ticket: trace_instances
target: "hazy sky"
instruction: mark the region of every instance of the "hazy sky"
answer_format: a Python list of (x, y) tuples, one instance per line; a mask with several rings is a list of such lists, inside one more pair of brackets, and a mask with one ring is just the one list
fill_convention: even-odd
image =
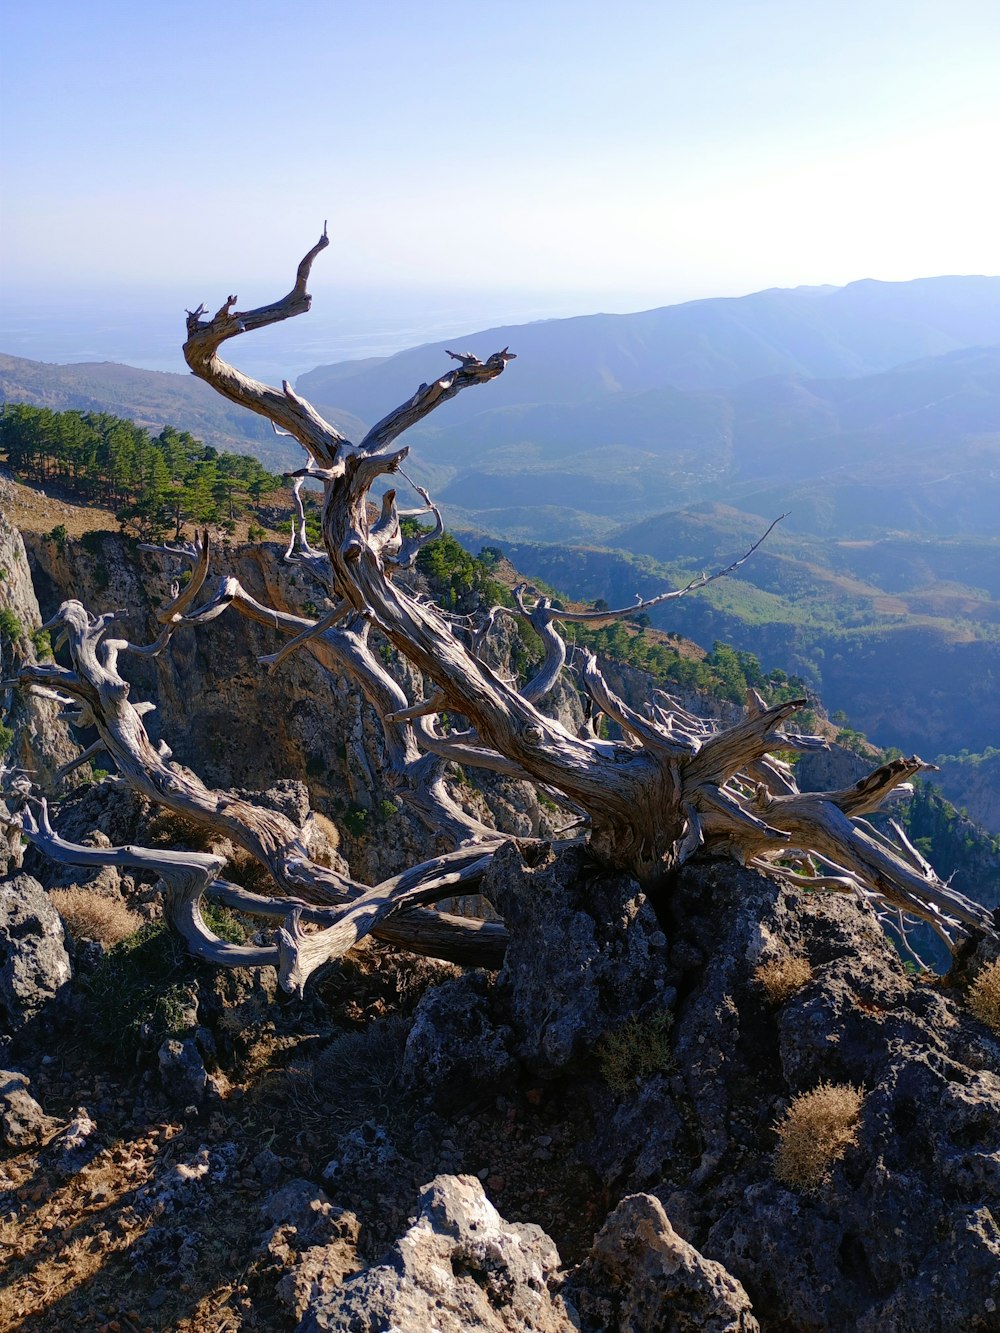
[(238, 292), (244, 301), (272, 299), (328, 216), (334, 244), (317, 267), (315, 287), (480, 289), (580, 295), (583, 308), (631, 308), (770, 286), (1000, 271), (1000, 3), (996, 0), (835, 0), (606, 0), (500, 0), (490, 3), (383, 0), (156, 0), (35, 0), (7, 7), (2, 30), (3, 277), (50, 299), (56, 284), (183, 285), (193, 300)]

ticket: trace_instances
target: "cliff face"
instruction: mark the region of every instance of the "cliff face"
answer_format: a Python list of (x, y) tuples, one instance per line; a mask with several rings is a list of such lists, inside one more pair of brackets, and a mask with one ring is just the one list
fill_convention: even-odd
[(971, 818), (994, 835), (1000, 836), (1000, 755), (994, 755), (976, 762), (943, 761), (935, 781), (953, 804), (966, 810)]
[[(0, 679), (25, 664), (35, 664), (39, 659), (38, 629), (43, 622), (33, 585), (24, 543), (20, 534), (4, 516), (5, 483), (0, 478), (0, 614), (3, 618), (0, 634)], [(24, 698), (11, 691), (0, 694), (5, 724), (15, 734), (7, 755), (7, 763), (30, 770), (43, 790), (52, 791), (55, 771), (80, 752), (67, 727), (58, 717), (59, 707), (52, 701), (39, 697)]]

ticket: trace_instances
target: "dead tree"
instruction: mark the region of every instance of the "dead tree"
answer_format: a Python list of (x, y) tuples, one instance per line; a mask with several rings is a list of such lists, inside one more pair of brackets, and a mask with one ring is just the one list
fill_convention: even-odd
[[(220, 358), (219, 348), (235, 336), (308, 312), (310, 266), (328, 243), (326, 231), (300, 263), (291, 293), (272, 304), (242, 312), (232, 295), (210, 319), (204, 306), (188, 314), (184, 355), (193, 372), (230, 400), (264, 416), (303, 447), (307, 463), (295, 477), (300, 520), (284, 558), (305, 563), (328, 587), (330, 610), (314, 620), (258, 603), (230, 576), (207, 592), (210, 552), (207, 534), (194, 546), (161, 549), (190, 566), (190, 579), (160, 610), (161, 635), (146, 647), (108, 636), (115, 616), (92, 617), (79, 602), (65, 602), (50, 625), (68, 644), (73, 668), (50, 664), (24, 668), (14, 683), (62, 698), (75, 725), (97, 727), (98, 743), (130, 785), (151, 799), (245, 848), (268, 870), (276, 888), (269, 898), (221, 881), (218, 857), (134, 848), (88, 849), (66, 843), (51, 829), (45, 809), (20, 815), (24, 834), (57, 860), (138, 865), (156, 869), (166, 883), (169, 912), (195, 953), (223, 964), (277, 964), (283, 985), (300, 990), (313, 970), (368, 933), (453, 960), (496, 966), (504, 949), (503, 926), (447, 916), (423, 906), (477, 888), (503, 835), (470, 818), (450, 796), (444, 774), (449, 763), (483, 769), (531, 782), (580, 813), (584, 838), (597, 862), (652, 884), (698, 852), (722, 854), (805, 886), (858, 894), (898, 918), (927, 921), (951, 946), (974, 931), (995, 933), (990, 913), (943, 882), (898, 829), (892, 840), (865, 820), (893, 792), (928, 765), (917, 757), (892, 761), (847, 790), (802, 795), (777, 752), (824, 748), (827, 742), (785, 728), (804, 698), (771, 705), (752, 692), (743, 721), (716, 731), (662, 694), (641, 715), (613, 693), (592, 654), (579, 654), (578, 676), (591, 704), (591, 723), (577, 735), (541, 708), (568, 659), (560, 625), (578, 620), (601, 624), (682, 596), (740, 564), (616, 611), (567, 612), (517, 589), (515, 614), (536, 629), (546, 650), (541, 667), (524, 686), (504, 679), (483, 660), (482, 647), (500, 610), (491, 611), (477, 635), (464, 635), (441, 611), (406, 588), (397, 575), (411, 566), (421, 544), (441, 531), (441, 516), (425, 492), (419, 492), (434, 529), (406, 537), (393, 488), (372, 504), (372, 487), (400, 470), (409, 450), (395, 444), (401, 434), (459, 393), (495, 379), (515, 357), (506, 347), (483, 362), (471, 355), (448, 353), (458, 364), (385, 416), (357, 443), (347, 440), (286, 382), (280, 390), (255, 381)], [(243, 614), (288, 636), (281, 650), (262, 661), (271, 671), (300, 649), (349, 674), (382, 720), (390, 780), (398, 794), (455, 849), (371, 888), (311, 860), (291, 820), (211, 788), (170, 762), (169, 749), (152, 745), (141, 718), (151, 704), (133, 704), (117, 663), (121, 653), (162, 653), (179, 627), (197, 627), (223, 614)], [(204, 894), (279, 923), (273, 946), (238, 949), (215, 938), (200, 916)], [(425, 699), (410, 700), (368, 644), (373, 627), (430, 683)], [(299, 490), (307, 475), (323, 485), (322, 551), (308, 546)], [(601, 739), (592, 723), (602, 713), (615, 725), (619, 739)], [(442, 725), (442, 713), (465, 720), (458, 731)]]

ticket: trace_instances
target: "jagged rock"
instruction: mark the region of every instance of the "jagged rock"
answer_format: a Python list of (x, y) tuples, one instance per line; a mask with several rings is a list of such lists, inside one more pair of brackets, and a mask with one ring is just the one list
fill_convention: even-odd
[(575, 1326), (562, 1300), (550, 1290), (560, 1264), (557, 1248), (537, 1225), (507, 1223), (488, 1201), (478, 1180), (469, 1176), (438, 1176), (421, 1191), (418, 1221), (402, 1236), (384, 1261), (331, 1288), (313, 1295), (297, 1333), (348, 1333), (356, 1329), (434, 1330), (443, 1333), (571, 1333)]
[(647, 900), (636, 882), (625, 876), (588, 876), (578, 851), (545, 856), (538, 865), (527, 864), (513, 843), (498, 851), (481, 887), (509, 928), (510, 940), (497, 984), (497, 993), (514, 1029), (516, 1053), (522, 1058), (558, 1070), (580, 1052), (591, 1049), (607, 1028), (649, 1006), (663, 1009), (668, 998), (664, 974), (667, 941)]
[(37, 1146), (54, 1132), (57, 1122), (45, 1114), (42, 1108), (29, 1092), (30, 1080), (23, 1074), (16, 1071), (0, 1070), (0, 1136), (7, 1146), (15, 1148)]
[(0, 880), (0, 1031), (13, 1035), (38, 1016), (64, 991), (70, 979), (71, 972), (61, 919), (39, 883), (27, 874), (17, 874)]
[(707, 1259), (675, 1232), (660, 1202), (651, 1195), (639, 1194), (626, 1197), (611, 1214), (595, 1238), (590, 1254), (566, 1285), (565, 1292), (578, 1311), (586, 1333), (633, 1333), (654, 1329), (661, 1333), (756, 1333), (759, 1327), (744, 1287), (719, 1263)]
[(304, 1179), (293, 1179), (270, 1195), (261, 1206), (261, 1215), (273, 1224), (263, 1241), (263, 1247), (270, 1258), (287, 1271), (275, 1286), (276, 1294), (297, 1319), (301, 1319), (312, 1300), (341, 1284), (345, 1276), (359, 1268), (356, 1246), (361, 1226), (355, 1214), (335, 1206), (321, 1189)]
[(471, 972), (428, 990), (418, 1005), (406, 1044), (402, 1068), (403, 1084), (412, 1092), (424, 1096), (432, 1107), (445, 1110), (460, 1103), (471, 1102), (493, 1090), (512, 1074), (515, 1065), (509, 1050), (510, 1030), (495, 1022), (491, 1012), (490, 987), (485, 973)]
[[(1000, 1211), (1000, 1039), (970, 1019), (949, 992), (913, 982), (881, 932), (873, 913), (853, 898), (782, 890), (769, 879), (719, 862), (682, 871), (672, 903), (677, 925), (672, 981), (687, 998), (679, 1005), (674, 1050), (700, 1157), (663, 1162), (656, 1191), (693, 1244), (740, 1279), (763, 1323), (799, 1329), (991, 1328), (988, 1302), (1000, 1299), (994, 1220)], [(810, 1091), (822, 1081), (863, 1089), (857, 1141), (831, 1168), (828, 1183), (812, 1191), (774, 1180), (775, 1121), (792, 1095)], [(767, 999), (754, 975), (757, 964), (777, 949), (809, 959), (813, 977), (778, 1005)]]
[(159, 1048), (158, 1058), (161, 1081), (169, 1097), (181, 1106), (198, 1105), (204, 1100), (208, 1079), (208, 1074), (196, 1038), (190, 1037), (182, 1039), (167, 1038)]

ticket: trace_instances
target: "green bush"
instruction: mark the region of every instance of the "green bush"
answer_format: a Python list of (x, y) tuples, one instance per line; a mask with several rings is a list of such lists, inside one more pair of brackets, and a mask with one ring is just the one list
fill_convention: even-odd
[(606, 1032), (597, 1043), (596, 1052), (601, 1074), (611, 1090), (620, 1096), (634, 1088), (638, 1080), (658, 1072), (667, 1072), (672, 1066), (672, 1055), (669, 1039), (674, 1017), (668, 1011), (661, 1011), (644, 1018), (632, 1016), (617, 1028)]
[(96, 1043), (120, 1062), (133, 1061), (144, 1051), (155, 1051), (166, 1038), (189, 1030), (190, 988), (195, 967), (181, 939), (162, 922), (155, 922), (126, 937), (105, 954), (88, 981), (91, 1027)]
[(16, 644), (24, 637), (25, 631), (21, 621), (14, 611), (4, 607), (0, 612), (0, 637), (12, 644)]
[(349, 811), (345, 817), (345, 824), (349, 832), (356, 837), (360, 837), (364, 831), (367, 819), (367, 811), (359, 807), (355, 807)]
[(202, 899), (201, 904), (201, 914), (206, 926), (223, 941), (240, 945), (247, 943), (250, 933), (237, 914), (232, 909)]
[(53, 656), (51, 640), (49, 632), (40, 628), (32, 632), (31, 637), (38, 659), (42, 661), (51, 660)]

